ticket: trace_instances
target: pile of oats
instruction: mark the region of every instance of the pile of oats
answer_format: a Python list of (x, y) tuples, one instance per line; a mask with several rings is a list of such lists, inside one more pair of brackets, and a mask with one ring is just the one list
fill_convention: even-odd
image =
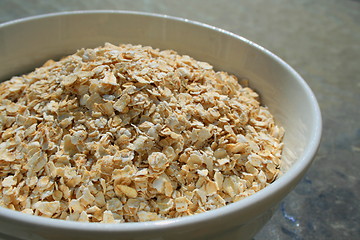
[(150, 47), (127, 45), (115, 46), (107, 43), (104, 47), (82, 50), (57, 62), (50, 60), (35, 71), (21, 77), (14, 77), (0, 85), (0, 206), (35, 215), (67, 220), (110, 223), (148, 221), (172, 218), (196, 214), (235, 202), (258, 191), (274, 181), (278, 174), (282, 147), (283, 129), (277, 126), (267, 108), (260, 105), (257, 94), (249, 88), (240, 86), (236, 78), (224, 72), (215, 72), (208, 63), (196, 61), (188, 56), (181, 56), (170, 50), (161, 51)]

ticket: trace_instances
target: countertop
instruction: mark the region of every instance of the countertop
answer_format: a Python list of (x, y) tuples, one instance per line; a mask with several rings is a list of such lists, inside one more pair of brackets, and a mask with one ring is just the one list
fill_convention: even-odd
[(285, 198), (268, 224), (255, 236), (254, 240), (271, 239), (360, 239), (360, 180), (359, 176), (360, 162), (360, 0), (254, 0), (250, 1), (228, 0), (200, 0), (188, 1), (166, 0), (137, 0), (133, 1), (119, 0), (0, 0), (0, 23), (24, 17), (52, 12), (97, 9), (130, 10), (158, 13), (181, 17), (202, 22), (228, 30), (251, 40), (270, 50), (286, 61), (300, 73), (312, 89), (319, 102), (323, 118), (323, 133), (322, 142), (317, 155), (310, 169), (297, 187)]

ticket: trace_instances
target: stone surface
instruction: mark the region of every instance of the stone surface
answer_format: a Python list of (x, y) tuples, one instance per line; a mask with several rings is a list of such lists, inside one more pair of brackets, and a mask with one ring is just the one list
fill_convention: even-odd
[(267, 48), (285, 60), (301, 74), (313, 90), (319, 102), (322, 111), (324, 128), (322, 142), (317, 156), (312, 166), (303, 180), (284, 200), (269, 223), (256, 235), (255, 240), (268, 239), (360, 239), (360, 179), (358, 174), (360, 166), (360, 0), (258, 0), (248, 1), (226, 0), (204, 0), (188, 1), (166, 0), (138, 0), (134, 1), (118, 0), (93, 0), (81, 1), (59, 0), (0, 0), (0, 23), (19, 18), (45, 13), (63, 11), (98, 9), (129, 10), (159, 13), (192, 19), (225, 29), (245, 37)]

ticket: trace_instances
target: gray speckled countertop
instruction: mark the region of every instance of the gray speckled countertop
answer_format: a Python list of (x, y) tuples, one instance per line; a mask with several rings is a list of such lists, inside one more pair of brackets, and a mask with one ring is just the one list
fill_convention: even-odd
[(284, 200), (269, 223), (256, 235), (255, 239), (360, 239), (360, 160), (360, 0), (254, 0), (250, 1), (230, 0), (200, 0), (188, 1), (166, 0), (56, 0), (0, 0), (0, 23), (18, 18), (51, 12), (96, 9), (131, 10), (159, 13), (192, 19), (225, 29), (245, 37), (267, 48), (285, 60), (301, 74), (313, 90), (319, 102), (322, 111), (324, 128), (322, 142), (314, 163), (303, 180)]

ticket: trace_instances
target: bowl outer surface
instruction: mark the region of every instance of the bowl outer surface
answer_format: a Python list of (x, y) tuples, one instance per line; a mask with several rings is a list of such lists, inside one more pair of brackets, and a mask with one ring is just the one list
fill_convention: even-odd
[(11, 76), (22, 74), (42, 65), (47, 59), (58, 59), (63, 56), (74, 53), (77, 49), (85, 47), (96, 47), (108, 42), (115, 44), (126, 43), (149, 45), (155, 48), (176, 50), (180, 54), (186, 54), (198, 60), (209, 62), (217, 69), (226, 71), (242, 78), (250, 79), (250, 86), (259, 92), (264, 103), (268, 106), (278, 122), (286, 130), (284, 151), (285, 173), (274, 183), (250, 197), (225, 207), (194, 216), (156, 222), (116, 224), (92, 224), (62, 221), (32, 216), (0, 208), (0, 222), (8, 227), (8, 234), (13, 234), (20, 227), (28, 232), (41, 233), (47, 240), (50, 234), (56, 233), (69, 239), (74, 235), (78, 240), (81, 234), (88, 239), (96, 239), (107, 236), (111, 239), (163, 239), (180, 239), (185, 236), (190, 239), (195, 239), (245, 224), (264, 214), (282, 199), (299, 181), (309, 166), (319, 144), (321, 132), (321, 115), (314, 95), (301, 77), (289, 66), (276, 56), (259, 46), (241, 37), (220, 29), (192, 21), (162, 15), (115, 11), (87, 11), (44, 15), (11, 22), (0, 25), (0, 81), (8, 80)]

